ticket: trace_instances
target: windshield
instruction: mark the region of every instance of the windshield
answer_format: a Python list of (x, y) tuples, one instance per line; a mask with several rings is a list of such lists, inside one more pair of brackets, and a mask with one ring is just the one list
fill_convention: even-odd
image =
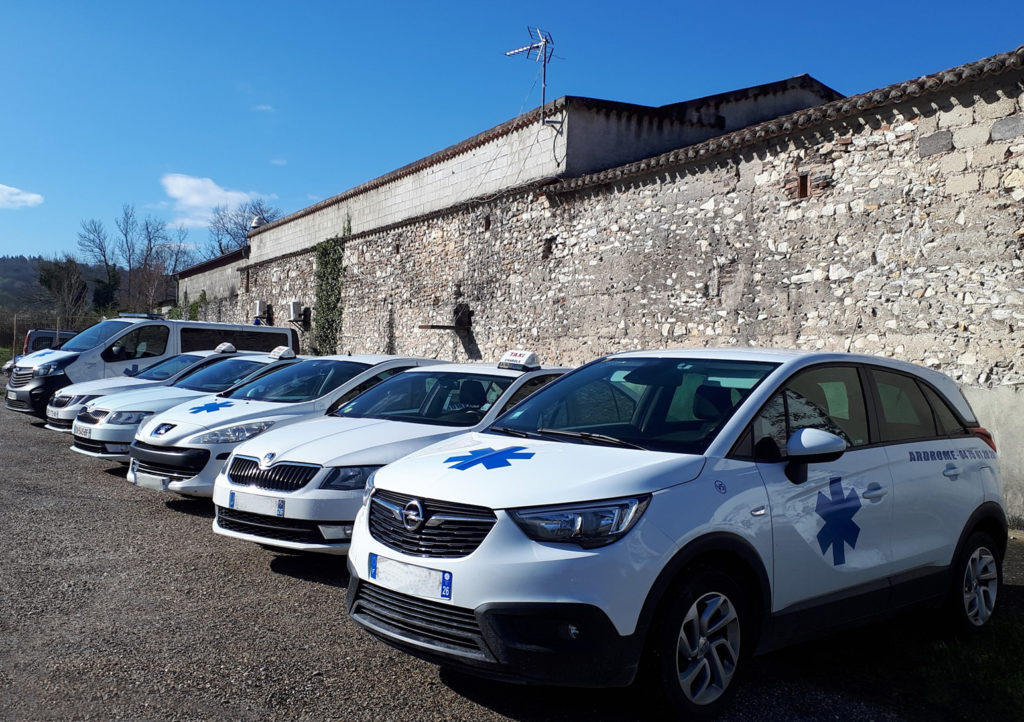
[(182, 354), (158, 362), (146, 368), (136, 375), (135, 378), (143, 380), (162, 381), (167, 379), (199, 360), (202, 357), (186, 354)]
[(261, 367), (265, 365), (259, 361), (243, 358), (231, 358), (205, 367), (199, 371), (175, 382), (172, 386), (209, 393), (219, 392), (237, 383)]
[(478, 373), (438, 372), (407, 372), (399, 374), (375, 386), (339, 409), (334, 415), (341, 417), (371, 418), (451, 426), (471, 426), (477, 424), (516, 378), (507, 376), (494, 376)]
[(325, 359), (304, 361), (273, 372), (225, 393), (225, 397), (232, 398), (284, 403), (296, 403), (313, 400), (330, 392), (369, 368), (369, 364), (350, 361), (342, 361)]
[(78, 352), (88, 350), (104, 342), (125, 328), (132, 324), (125, 321), (107, 320), (94, 325), (71, 338), (61, 346), (61, 350)]
[(542, 389), (496, 420), (487, 431), (570, 442), (602, 444), (662, 451), (701, 454), (747, 396), (778, 365), (773, 363), (708, 359), (656, 358), (611, 358), (582, 368), (565, 376)]

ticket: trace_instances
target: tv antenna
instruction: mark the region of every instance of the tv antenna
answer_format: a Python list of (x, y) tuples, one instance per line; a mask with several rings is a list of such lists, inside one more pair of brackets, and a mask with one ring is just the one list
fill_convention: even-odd
[(525, 54), (528, 59), (533, 59), (542, 64), (542, 100), (541, 104), (542, 124), (560, 125), (561, 121), (549, 121), (545, 119), (546, 93), (546, 72), (547, 64), (553, 56), (553, 47), (554, 43), (550, 33), (535, 27), (528, 26), (528, 33), (532, 39), (536, 36), (536, 41), (528, 45), (505, 52), (506, 56)]

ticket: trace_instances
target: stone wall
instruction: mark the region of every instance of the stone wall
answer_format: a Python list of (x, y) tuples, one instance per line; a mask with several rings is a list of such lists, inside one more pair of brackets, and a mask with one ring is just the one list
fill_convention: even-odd
[[(1016, 70), (832, 121), (824, 121), (724, 153), (638, 166), (611, 183), (598, 177), (529, 192), (516, 192), (383, 230), (352, 234), (346, 245), (340, 351), (367, 352), (388, 350), (448, 359), (496, 359), (509, 347), (536, 349), (545, 361), (574, 365), (613, 351), (659, 347), (751, 345), (854, 351), (901, 358), (945, 371), (962, 383), (1001, 447), (1012, 515), (1024, 519), (1024, 458), (1014, 452), (1020, 424), (1014, 421), (1024, 372), (1024, 103), (1024, 74)], [(250, 267), (250, 298), (312, 301), (314, 253), (304, 252)], [(449, 324), (457, 304), (467, 304), (473, 313), (471, 333), (418, 328), (427, 324)]]

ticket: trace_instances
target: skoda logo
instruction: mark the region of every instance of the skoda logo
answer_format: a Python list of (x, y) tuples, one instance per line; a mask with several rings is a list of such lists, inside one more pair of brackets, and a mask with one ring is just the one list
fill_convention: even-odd
[(277, 455), (274, 453), (268, 453), (262, 457), (262, 459), (260, 462), (260, 468), (264, 470), (268, 469)]
[(422, 528), (425, 520), (421, 503), (418, 499), (413, 499), (406, 504), (402, 513), (402, 519), (404, 527), (411, 532), (415, 532)]
[(155, 428), (152, 433), (153, 436), (161, 436), (165, 434), (175, 427), (175, 424), (162, 423)]

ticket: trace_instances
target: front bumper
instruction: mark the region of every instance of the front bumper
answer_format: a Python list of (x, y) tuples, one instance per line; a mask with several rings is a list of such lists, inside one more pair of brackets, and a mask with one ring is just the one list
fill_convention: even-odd
[(347, 605), (350, 618), (380, 640), (416, 657), (478, 675), (501, 680), (572, 686), (626, 686), (635, 678), (643, 645), (641, 635), (620, 636), (604, 611), (594, 606), (576, 603), (492, 603), (473, 609), (464, 609), (395, 592), (360, 579), (350, 559)]
[(130, 445), (138, 426), (117, 426), (106, 424), (91, 425), (76, 423), (73, 427), (73, 444), (71, 450), (84, 455), (113, 461), (126, 462), (130, 461), (129, 452)]
[(230, 452), (231, 445), (198, 448), (188, 447), (159, 446), (135, 440), (130, 449), (131, 462), (127, 477), (128, 481), (141, 487), (162, 491), (170, 491), (186, 496), (211, 497), (216, 476)]
[(46, 406), (45, 412), (46, 422), (46, 428), (57, 431), (71, 434), (74, 421), (83, 408), (86, 404), (78, 404), (62, 407), (55, 407), (51, 404)]
[(5, 405), (8, 409), (24, 413), (29, 413), (45, 418), (47, 404), (50, 398), (55, 392), (71, 383), (64, 373), (41, 377), (32, 377), (22, 381), (12, 376), (5, 389)]

